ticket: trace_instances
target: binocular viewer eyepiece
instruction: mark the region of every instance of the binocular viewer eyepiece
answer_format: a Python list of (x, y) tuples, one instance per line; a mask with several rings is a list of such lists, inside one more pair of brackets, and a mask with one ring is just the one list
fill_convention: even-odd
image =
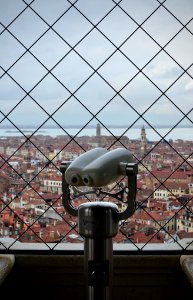
[(108, 185), (114, 182), (122, 176), (126, 175), (124, 165), (130, 163), (134, 160), (129, 150), (122, 148), (115, 149), (108, 152), (106, 148), (95, 148), (83, 154), (78, 157), (70, 164), (66, 170), (65, 174), (65, 178), (66, 182), (70, 185), (77, 186), (81, 186), (100, 187)]
[[(98, 147), (84, 153), (79, 156), (72, 162), (62, 162), (60, 169), (62, 174), (62, 202), (64, 207), (71, 215), (76, 216), (78, 215), (78, 208), (74, 206), (74, 200), (79, 197), (89, 194), (94, 194), (98, 197), (107, 195), (122, 202), (124, 201), (124, 205), (126, 209), (118, 214), (118, 219), (122, 220), (127, 218), (133, 214), (135, 210), (135, 200), (137, 188), (137, 181), (136, 181), (138, 169), (137, 164), (133, 163), (133, 156), (131, 152), (124, 148), (119, 148), (109, 151), (103, 147)], [(114, 193), (102, 189), (124, 177), (125, 175), (127, 178), (127, 191), (123, 188)], [(93, 187), (89, 190), (85, 189), (80, 190), (76, 187)], [(69, 189), (71, 185), (72, 189)]]

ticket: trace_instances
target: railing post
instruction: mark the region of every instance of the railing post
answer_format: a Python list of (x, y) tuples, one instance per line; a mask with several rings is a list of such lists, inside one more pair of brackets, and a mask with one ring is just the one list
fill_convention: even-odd
[(85, 272), (86, 280), (85, 278), (86, 286), (87, 300), (110, 300), (112, 282), (113, 266), (113, 246), (112, 237), (116, 235), (118, 231), (118, 223), (117, 216), (118, 208), (115, 204), (107, 202), (91, 202), (80, 205), (78, 212), (78, 220), (79, 232), (82, 237), (84, 237), (84, 256)]

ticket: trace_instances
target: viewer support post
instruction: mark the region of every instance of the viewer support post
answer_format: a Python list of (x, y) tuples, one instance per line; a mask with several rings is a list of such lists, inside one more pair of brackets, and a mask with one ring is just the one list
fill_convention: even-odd
[[(62, 181), (62, 188), (63, 194), (62, 199), (64, 207), (69, 214), (78, 217), (78, 227), (79, 233), (84, 239), (85, 280), (87, 289), (87, 300), (110, 300), (113, 270), (113, 243), (112, 238), (117, 235), (118, 229), (119, 221), (126, 219), (134, 213), (135, 209), (137, 165), (132, 162), (132, 155), (127, 149), (119, 148), (108, 152), (105, 148), (95, 148), (81, 155), (70, 164), (64, 163), (61, 164)], [(127, 208), (123, 211), (119, 211), (117, 205), (111, 202), (103, 202), (101, 201), (89, 202), (82, 204), (77, 208), (73, 207), (73, 202), (78, 196), (94, 193), (98, 197), (102, 195), (112, 197), (119, 201), (123, 201)], [(103, 187), (121, 178), (126, 175), (128, 179), (127, 186), (128, 190), (127, 199), (125, 199), (124, 190), (114, 193), (110, 193), (102, 190)], [(88, 186), (92, 188), (90, 191), (82, 192), (76, 188), (80, 186)], [(76, 191), (75, 196), (71, 198), (70, 190), (70, 186), (74, 187)]]

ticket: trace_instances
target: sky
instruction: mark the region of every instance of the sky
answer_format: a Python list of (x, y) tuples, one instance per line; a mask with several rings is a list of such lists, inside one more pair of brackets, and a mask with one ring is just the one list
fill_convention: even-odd
[(43, 125), (55, 125), (66, 126), (78, 124), (82, 126), (95, 124), (99, 122), (107, 126), (113, 124), (131, 126), (140, 124), (147, 125), (175, 124), (191, 125), (193, 120), (193, 19), (193, 0), (146, 0), (115, 1), (105, 0), (81, 0), (75, 1), (53, 0), (0, 0), (0, 126), (13, 124), (17, 126), (35, 124), (37, 128)]

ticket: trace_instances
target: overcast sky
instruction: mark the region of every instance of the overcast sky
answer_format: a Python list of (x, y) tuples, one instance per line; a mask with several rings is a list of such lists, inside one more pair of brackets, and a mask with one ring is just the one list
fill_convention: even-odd
[(37, 0), (33, 1), (9, 0), (0, 0), (0, 119), (1, 125), (13, 123), (18, 126), (22, 124), (53, 125), (55, 120), (62, 125), (77, 124), (84, 125), (89, 122), (94, 125), (100, 121), (103, 125), (116, 124), (124, 124), (128, 126), (132, 124), (169, 124), (174, 125), (178, 123), (190, 125), (193, 119), (193, 54), (193, 0), (145, 0), (114, 1), (106, 0), (85, 0), (71, 1), (74, 6), (68, 1), (62, 0)]

